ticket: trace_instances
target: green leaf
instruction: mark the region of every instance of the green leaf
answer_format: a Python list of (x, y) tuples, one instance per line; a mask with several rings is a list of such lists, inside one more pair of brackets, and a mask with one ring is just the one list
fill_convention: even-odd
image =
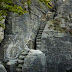
[(0, 27), (4, 28), (5, 30), (5, 26), (1, 23), (0, 22)]

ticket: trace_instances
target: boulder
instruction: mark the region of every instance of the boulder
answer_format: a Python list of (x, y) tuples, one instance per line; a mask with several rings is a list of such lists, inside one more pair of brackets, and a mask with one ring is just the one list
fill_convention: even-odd
[[(32, 2), (30, 6), (31, 8), (31, 14), (29, 14), (29, 12), (21, 16), (20, 16), (17, 14), (13, 14), (12, 12), (8, 12), (8, 16), (6, 17), (5, 26), (5, 37), (3, 42), (1, 46), (0, 47), (2, 49), (4, 49), (4, 53), (2, 53), (2, 56), (4, 54), (4, 59), (7, 60), (12, 60), (13, 58), (13, 60), (17, 58), (18, 58), (19, 54), (24, 50), (24, 48), (28, 47), (29, 48), (34, 48), (34, 44), (36, 35), (37, 35), (38, 29), (40, 25), (41, 20), (41, 16), (45, 14), (43, 13), (46, 13), (48, 9), (44, 4), (40, 3), (41, 6), (42, 4), (42, 7), (46, 10), (41, 9), (38, 3), (38, 0), (32, 0)], [(0, 58), (3, 58), (1, 56), (0, 54)], [(21, 4), (19, 1), (21, 0), (17, 1)]]
[(5, 68), (1, 63), (0, 66), (0, 72), (7, 72)]
[(22, 68), (22, 72), (46, 72), (45, 68), (46, 60), (45, 54), (38, 50), (33, 50), (31, 49), (26, 57), (24, 61), (24, 64)]

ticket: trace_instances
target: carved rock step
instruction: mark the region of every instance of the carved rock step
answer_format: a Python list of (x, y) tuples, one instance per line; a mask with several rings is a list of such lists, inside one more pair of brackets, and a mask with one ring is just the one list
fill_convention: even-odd
[(46, 26), (42, 24), (40, 27), (44, 27)]
[(40, 45), (42, 43), (40, 42), (36, 42), (37, 45)]
[(19, 63), (18, 68), (22, 68), (22, 66), (24, 65), (20, 64)]
[(38, 35), (43, 35), (39, 33), (38, 33)]
[(19, 59), (23, 59), (22, 60), (26, 57), (22, 55), (21, 55), (20, 54)]
[(39, 32), (43, 32), (43, 30), (39, 30)]
[(40, 45), (35, 46), (38, 48), (42, 47), (41, 46), (41, 43)]
[(18, 72), (22, 72), (22, 69), (20, 68), (16, 68), (16, 71)]
[(42, 44), (38, 44), (37, 47), (40, 47), (41, 45)]
[(24, 63), (24, 60), (18, 59), (18, 63)]
[(20, 55), (18, 60), (18, 64), (16, 70), (16, 72), (22, 72), (22, 68), (24, 63), (24, 59), (25, 59), (29, 52), (29, 48), (28, 50), (24, 50)]
[(42, 45), (37, 45), (37, 47), (35, 48), (40, 48), (41, 46)]
[(36, 42), (41, 42), (41, 39), (37, 39)]
[(41, 36), (43, 34), (39, 34), (36, 36)]
[(45, 60), (45, 54), (44, 54), (39, 50), (35, 50), (31, 49), (30, 52), (26, 58), (24, 62), (24, 64), (22, 68), (22, 72), (47, 72), (45, 71), (45, 67), (46, 63), (45, 65), (46, 61), (45, 62), (46, 58)]
[(41, 40), (41, 38), (37, 38), (36, 40)]
[(39, 36), (35, 39), (41, 39), (41, 35), (37, 35)]
[(39, 44), (36, 46), (41, 46), (41, 44)]
[(28, 52), (22, 52), (21, 56), (22, 55), (24, 55), (24, 56), (28, 54)]
[(40, 27), (44, 27), (43, 23), (42, 25), (41, 23)]
[(42, 32), (40, 32), (37, 34), (42, 34)]
[(36, 40), (37, 39), (41, 39), (41, 36), (37, 36)]
[(40, 28), (40, 30), (44, 30), (44, 26), (43, 28)]
[(44, 30), (45, 29), (40, 29), (38, 30), (42, 32)]

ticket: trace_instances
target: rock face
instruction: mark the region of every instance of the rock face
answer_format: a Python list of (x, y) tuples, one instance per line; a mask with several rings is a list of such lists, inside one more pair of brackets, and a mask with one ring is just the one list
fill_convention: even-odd
[[(15, 71), (14, 69), (16, 61), (21, 53), (22, 53), (22, 50), (23, 52), (25, 48), (29, 48), (30, 49), (34, 48), (35, 38), (37, 34), (39, 27), (42, 23), (43, 22), (41, 22), (45, 15), (45, 14), (48, 10), (48, 8), (43, 4), (41, 2), (39, 6), (38, 1), (39, 0), (32, 0), (32, 4), (30, 5), (31, 9), (30, 13), (27, 13), (21, 16), (17, 15), (19, 14), (14, 14), (11, 12), (9, 12), (7, 18), (6, 16), (5, 27), (5, 36), (4, 40), (1, 44), (0, 47), (1, 51), (0, 56), (0, 60), (4, 60), (5, 63), (6, 61), (6, 66), (8, 66), (7, 70), (10, 72), (14, 72)], [(39, 57), (36, 57), (39, 61), (37, 62), (41, 62), (41, 58), (40, 60)], [(21, 4), (19, 1), (21, 0), (17, 1), (18, 5), (19, 3)], [(43, 9), (40, 8), (42, 5)], [(39, 64), (42, 66), (44, 65), (41, 65), (42, 63)], [(44, 16), (43, 17), (43, 18), (40, 17)]]
[(0, 44), (4, 38), (4, 30), (1, 26), (0, 29)]
[[(6, 24), (5, 32), (5, 36), (4, 40), (0, 45), (0, 51), (1, 49), (0, 56), (0, 60), (3, 60), (3, 58), (6, 63), (7, 61), (7, 65), (9, 66), (9, 72), (15, 72), (16, 67), (16, 63), (18, 62), (17, 71), (19, 70), (21, 72), (66, 72), (71, 71), (72, 67), (72, 0), (52, 0), (55, 4), (55, 9), (57, 9), (53, 12), (48, 11), (48, 8), (43, 4), (42, 3), (38, 4), (38, 0), (32, 0), (32, 4), (30, 5), (31, 9), (30, 11), (29, 9), (29, 13), (23, 14), (25, 15), (20, 16), (16, 14), (9, 12), (5, 22)], [(3, 33), (4, 33), (2, 28), (0, 28), (0, 34)], [(0, 35), (0, 42), (2, 41), (3, 37), (3, 36)], [(26, 53), (27, 54), (23, 54), (26, 52), (25, 48), (30, 50)], [(17, 0), (18, 5), (20, 5), (22, 4), (18, 1)], [(37, 50), (31, 50), (33, 49), (39, 49)], [(46, 54), (46, 59), (45, 57)], [(23, 53), (22, 55), (22, 51)], [(45, 68), (46, 66), (46, 70)]]
[(45, 70), (46, 66), (45, 68), (46, 64), (46, 58), (44, 53), (43, 53), (39, 50), (28, 49), (28, 50), (22, 52), (19, 57), (17, 63), (18, 63), (16, 68), (16, 72), (46, 72), (46, 68)]
[(48, 9), (47, 9), (45, 5), (41, 4), (42, 6), (45, 10), (41, 10), (40, 7), (37, 2), (39, 2), (37, 0), (33, 0), (31, 6), (31, 14), (28, 13), (24, 15), (20, 16), (16, 14), (11, 13), (9, 12), (7, 17), (6, 18), (7, 21), (5, 21), (6, 25), (5, 32), (5, 38), (3, 43), (2, 44), (1, 49), (4, 48), (4, 56), (5, 60), (13, 60), (17, 58), (18, 56), (24, 49), (25, 48), (27, 47), (32, 49), (33, 47), (34, 49), (34, 44), (36, 35), (38, 31), (38, 29), (40, 25), (41, 19), (40, 19), (43, 14), (44, 16), (44, 13), (46, 13)]
[(3, 57), (4, 48), (1, 48), (1, 43), (3, 42), (4, 36), (4, 28), (5, 24), (5, 20), (4, 18), (1, 22), (0, 20), (0, 60), (4, 58)]
[(41, 46), (40, 48), (36, 48), (44, 52), (46, 56), (47, 64), (47, 72), (70, 72), (72, 68), (72, 31), (71, 33), (72, 29), (72, 22), (71, 20), (72, 16), (71, 18), (72, 14), (72, 5), (71, 7), (72, 3), (71, 5), (72, 1), (70, 0), (60, 0), (56, 2), (58, 3), (56, 4), (60, 5), (57, 7), (56, 15), (53, 20), (51, 20), (47, 21), (47, 23), (44, 30), (42, 34), (41, 41)]
[(5, 24), (5, 20), (4, 18), (1, 22), (0, 20), (0, 25), (1, 23), (0, 28), (0, 44), (4, 38), (4, 28)]
[(5, 68), (1, 63), (0, 66), (0, 72), (7, 72)]
[(24, 64), (22, 68), (22, 72), (46, 72), (45, 66), (46, 62), (45, 53), (44, 55), (41, 51), (37, 50), (33, 50), (31, 49), (28, 54), (28, 55), (24, 61)]
[(47, 24), (44, 31), (42, 36), (41, 51), (42, 51), (46, 54), (47, 60), (47, 68), (48, 70), (46, 71), (53, 72), (66, 72), (66, 70), (72, 69), (72, 64), (71, 59), (72, 61), (71, 53), (72, 55), (72, 50), (71, 47), (72, 49), (72, 44), (71, 39), (72, 37), (66, 34), (66, 36), (64, 33), (60, 33), (59, 31), (59, 33), (54, 31), (51, 30), (53, 29), (48, 29), (49, 25), (48, 27), (48, 24)]

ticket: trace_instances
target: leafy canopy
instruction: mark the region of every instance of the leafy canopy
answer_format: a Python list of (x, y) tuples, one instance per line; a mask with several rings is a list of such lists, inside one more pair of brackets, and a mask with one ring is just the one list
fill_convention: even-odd
[[(22, 7), (15, 4), (14, 0), (0, 0), (0, 21), (1, 21), (6, 18), (4, 17), (7, 16), (7, 12), (11, 12), (18, 13), (20, 15), (25, 14), (23, 13), (27, 13), (26, 9), (23, 9)], [(43, 3), (47, 6), (52, 9), (51, 0), (38, 0)], [(31, 0), (27, 0), (25, 1), (23, 0), (22, 2), (23, 6), (26, 2), (28, 6), (31, 4)], [(3, 27), (4, 28), (2, 24), (1, 22), (0, 27)]]

